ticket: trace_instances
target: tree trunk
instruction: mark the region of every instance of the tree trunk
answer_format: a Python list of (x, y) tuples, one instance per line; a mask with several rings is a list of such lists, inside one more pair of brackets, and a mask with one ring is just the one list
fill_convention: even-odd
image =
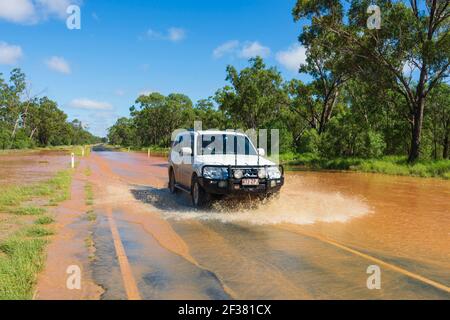
[(321, 117), (319, 124), (319, 132), (318, 130), (319, 135), (323, 133), (325, 130), (327, 124), (331, 117), (331, 115), (338, 99), (339, 92), (340, 91), (336, 89), (332, 95), (330, 95), (330, 98), (325, 101)]
[(424, 99), (420, 96), (414, 107), (414, 119), (412, 127), (411, 146), (408, 161), (410, 163), (412, 163), (419, 159), (420, 153), (421, 135), (423, 120), (424, 103), (425, 103)]
[(448, 130), (444, 138), (443, 151), (443, 159), (449, 159), (449, 133)]
[(37, 127), (33, 129), (30, 135), (29, 139), (31, 140), (33, 138), (35, 131), (36, 133), (37, 128)]

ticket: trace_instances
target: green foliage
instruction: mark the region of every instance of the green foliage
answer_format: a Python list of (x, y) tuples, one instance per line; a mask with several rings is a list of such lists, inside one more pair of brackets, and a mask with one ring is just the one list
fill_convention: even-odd
[(33, 286), (36, 282), (37, 273), (42, 269), (45, 261), (44, 248), (47, 241), (43, 239), (25, 238), (17, 236), (9, 239), (0, 244), (0, 257), (0, 300), (16, 300), (31, 299)]
[(303, 153), (319, 153), (320, 137), (318, 133), (317, 130), (313, 129), (307, 129), (303, 134), (300, 139), (300, 142), (298, 148), (298, 152)]
[(46, 212), (46, 211), (44, 208), (29, 206), (27, 207), (21, 207), (10, 210), (11, 213), (18, 215), (40, 215)]
[(47, 216), (43, 216), (36, 219), (34, 223), (40, 225), (47, 225), (53, 223), (55, 220), (51, 217)]
[(450, 161), (446, 160), (434, 161), (420, 161), (414, 164), (409, 164), (406, 157), (402, 156), (386, 156), (379, 159), (366, 159), (350, 157), (338, 157), (331, 159), (323, 158), (314, 154), (298, 154), (293, 153), (280, 156), (280, 158), (284, 164), (286, 164), (288, 169), (294, 170), (304, 168), (309, 169), (320, 170), (324, 169), (329, 170), (346, 170), (387, 174), (392, 175), (427, 177), (437, 177), (445, 179), (450, 179)]
[(70, 171), (61, 171), (56, 174), (56, 176), (47, 181), (27, 186), (15, 186), (7, 188), (4, 188), (0, 194), (0, 208), (11, 208), (7, 211), (17, 212), (20, 214), (34, 214), (41, 209), (33, 209), (33, 207), (16, 208), (23, 202), (32, 200), (35, 197), (43, 196), (47, 197), (51, 197), (51, 201), (55, 203), (65, 200), (69, 197), (69, 189), (72, 177)]
[(96, 221), (97, 217), (97, 216), (92, 209), (87, 212), (86, 213), (86, 219), (91, 222)]
[(29, 227), (25, 232), (25, 235), (28, 237), (42, 237), (49, 236), (54, 234), (54, 232), (47, 229), (41, 226), (37, 225)]
[[(406, 111), (401, 113), (403, 120), (409, 127), (408, 161), (412, 163), (429, 150), (424, 144), (428, 143), (427, 138), (423, 139), (423, 131), (424, 115), (429, 107), (432, 94), (450, 73), (450, 44), (449, 23), (450, 9), (447, 1), (431, 0), (393, 1), (377, 0), (379, 1), (351, 0), (349, 8), (344, 8), (343, 1), (335, 0), (298, 0), (293, 11), (294, 20), (307, 20), (299, 37), (300, 42), (307, 48), (307, 62), (301, 69), (314, 77), (313, 85), (319, 89), (317, 96), (319, 101), (323, 95), (327, 96), (338, 93), (343, 83), (350, 79), (362, 81), (379, 91), (391, 95), (393, 91), (399, 96)], [(369, 29), (366, 24), (370, 14), (367, 9), (370, 4), (379, 6), (382, 16), (381, 26), (377, 29)], [(324, 103), (319, 123), (323, 129), (323, 120), (329, 118), (329, 108)], [(341, 76), (341, 81), (335, 82)], [(435, 158), (437, 154), (434, 146)], [(437, 130), (434, 134), (436, 139)]]
[(374, 131), (358, 122), (356, 117), (351, 112), (345, 111), (330, 120), (327, 131), (321, 136), (319, 148), (319, 152), (322, 157), (338, 157), (345, 156), (371, 158), (380, 157), (383, 153), (386, 146), (381, 134)]
[(90, 183), (86, 183), (85, 188), (84, 186), (85, 194), (85, 204), (88, 205), (92, 205), (93, 203), (94, 198), (93, 189), (92, 185)]
[(230, 82), (231, 86), (226, 86), (218, 91), (215, 98), (218, 104), (220, 109), (230, 121), (231, 127), (238, 127), (245, 130), (249, 129), (270, 128), (270, 123), (277, 119), (282, 108), (288, 104), (288, 97), (286, 92), (283, 87), (283, 80), (280, 73), (274, 68), (267, 68), (260, 56), (249, 60), (250, 66), (243, 69), (239, 72), (232, 66), (227, 66), (227, 76), (226, 80)]
[[(54, 223), (53, 218), (48, 216), (40, 216), (35, 220), (33, 225), (26, 224), (14, 234), (0, 243), (0, 300), (25, 299), (31, 299), (38, 272), (42, 269), (45, 259), (45, 254), (44, 249), (47, 242), (46, 237), (52, 235), (53, 231), (42, 226)], [(53, 199), (67, 197), (71, 183), (71, 171), (63, 171), (58, 173), (50, 180), (26, 186), (20, 187), (15, 186), (11, 187), (3, 188), (0, 194), (0, 207), (3, 212), (18, 215), (40, 215), (47, 211), (45, 209), (27, 205), (23, 202), (28, 202), (40, 197)], [(15, 216), (14, 218), (22, 222), (17, 224), (20, 227), (24, 221)]]

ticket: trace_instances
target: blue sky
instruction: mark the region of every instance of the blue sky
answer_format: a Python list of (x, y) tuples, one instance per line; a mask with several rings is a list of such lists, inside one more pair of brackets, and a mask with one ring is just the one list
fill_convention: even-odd
[[(230, 63), (241, 69), (247, 64), (248, 58), (257, 54), (264, 56), (268, 65), (276, 66), (287, 80), (293, 77), (305, 79), (294, 70), (304, 57), (304, 49), (295, 45), (302, 25), (293, 21), (291, 13), (295, 0), (229, 0), (225, 1), (205, 0), (160, 0), (146, 1), (140, 0), (116, 1), (94, 0), (0, 0), (0, 71), (5, 78), (13, 67), (20, 67), (27, 75), (33, 94), (41, 93), (57, 101), (70, 119), (77, 118), (88, 124), (91, 131), (98, 135), (105, 135), (108, 127), (112, 125), (119, 116), (128, 116), (130, 107), (140, 93), (156, 91), (165, 94), (176, 92), (187, 94), (193, 101), (213, 95), (216, 90), (225, 84), (225, 67)], [(66, 7), (73, 2), (81, 7), (81, 30), (69, 30), (66, 26)]]

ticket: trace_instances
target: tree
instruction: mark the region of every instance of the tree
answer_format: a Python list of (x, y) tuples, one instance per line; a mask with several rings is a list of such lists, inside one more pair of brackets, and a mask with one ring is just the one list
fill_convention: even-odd
[(436, 87), (430, 94), (427, 104), (428, 111), (425, 115), (425, 119), (426, 127), (430, 130), (433, 144), (433, 155), (434, 159), (438, 159), (438, 144), (442, 149), (442, 159), (449, 159), (449, 155), (450, 121), (450, 85), (443, 83)]
[(193, 127), (194, 113), (192, 102), (186, 95), (173, 93), (166, 96), (159, 93), (152, 93), (148, 95), (141, 95), (136, 101), (135, 105), (130, 108), (130, 111), (136, 131), (135, 140), (137, 145), (142, 146), (151, 146), (149, 145), (165, 146), (169, 145), (172, 132), (176, 129), (185, 128), (189, 128)]
[[(299, 40), (306, 50), (306, 63), (302, 64), (298, 70), (302, 73), (306, 73), (312, 76), (314, 80), (304, 89), (299, 87), (301, 94), (306, 92), (312, 97), (305, 101), (311, 116), (310, 126), (317, 130), (320, 136), (325, 130), (327, 123), (331, 118), (339, 98), (341, 88), (349, 78), (351, 71), (349, 68), (345, 68), (346, 61), (346, 57), (340, 53), (341, 42), (338, 36), (323, 27), (328, 23), (339, 24), (343, 22), (343, 8), (339, 1), (326, 1), (330, 5), (326, 9), (326, 14), (317, 16), (312, 19), (310, 24), (304, 25), (302, 32), (299, 37)], [(297, 6), (293, 9), (294, 20), (298, 21), (301, 18), (310, 14), (309, 7), (313, 1), (298, 1)], [(297, 91), (294, 84), (293, 92)]]
[(274, 68), (267, 68), (260, 56), (249, 60), (250, 66), (238, 72), (233, 66), (228, 66), (226, 80), (230, 82), (231, 86), (227, 86), (217, 91), (215, 99), (219, 106), (219, 110), (223, 111), (227, 119), (231, 120), (230, 124), (235, 127), (242, 126), (246, 129), (257, 129), (267, 127), (279, 114), (282, 108), (288, 106), (288, 99), (287, 94), (283, 87), (283, 80), (280, 73)]
[[(368, 18), (367, 9), (372, 2), (365, 0), (353, 0), (347, 13), (348, 23), (335, 18), (342, 6), (338, 0), (298, 0), (294, 10), (294, 15), (297, 19), (308, 17), (318, 20), (321, 28), (338, 36), (342, 43), (341, 54), (347, 57), (347, 66), (351, 71), (359, 72), (375, 83), (381, 83), (383, 88), (386, 83), (403, 96), (410, 112), (409, 119), (411, 126), (411, 140), (408, 161), (413, 162), (419, 159), (424, 111), (427, 97), (438, 84), (449, 75), (450, 39), (449, 31), (450, 19), (449, 1), (429, 0), (423, 1), (409, 0), (409, 6), (402, 1), (379, 0), (374, 2), (381, 8), (382, 16), (382, 22), (381, 29), (370, 30), (365, 26)], [(417, 76), (412, 72), (404, 73), (405, 66), (416, 70)]]
[(62, 111), (58, 109), (56, 102), (55, 102), (45, 97), (40, 99), (39, 104), (38, 111), (36, 115), (38, 126), (37, 138), (40, 145), (45, 146), (52, 145), (52, 144), (56, 145), (60, 144), (60, 134), (64, 128), (66, 123), (67, 115)]
[(136, 132), (135, 127), (132, 120), (123, 117), (118, 119), (114, 125), (108, 129), (108, 139), (110, 144), (117, 145), (121, 145), (126, 147), (135, 145), (135, 136)]
[(222, 128), (222, 129), (226, 127), (224, 114), (215, 107), (213, 99), (210, 97), (207, 99), (202, 99), (197, 102), (194, 109), (195, 115), (195, 120), (199, 120), (202, 121), (202, 125), (203, 129), (218, 129)]

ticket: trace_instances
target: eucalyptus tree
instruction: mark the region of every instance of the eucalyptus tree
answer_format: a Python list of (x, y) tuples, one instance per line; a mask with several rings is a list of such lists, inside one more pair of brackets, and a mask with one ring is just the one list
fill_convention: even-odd
[[(408, 121), (411, 129), (411, 137), (408, 161), (413, 162), (420, 157), (421, 138), (426, 101), (431, 91), (449, 75), (450, 51), (449, 19), (450, 15), (449, 1), (435, 0), (413, 0), (405, 1), (383, 0), (374, 1), (364, 0), (351, 0), (347, 11), (339, 0), (298, 0), (293, 12), (297, 19), (308, 18), (318, 24), (323, 32), (334, 34), (340, 41), (340, 55), (344, 57), (347, 62), (345, 66), (351, 73), (357, 72), (369, 81), (375, 85), (381, 84), (380, 88), (384, 89), (387, 84), (402, 96), (409, 111)], [(368, 11), (369, 6), (375, 4), (380, 11), (381, 24), (376, 27), (370, 27), (368, 21), (373, 13)]]

